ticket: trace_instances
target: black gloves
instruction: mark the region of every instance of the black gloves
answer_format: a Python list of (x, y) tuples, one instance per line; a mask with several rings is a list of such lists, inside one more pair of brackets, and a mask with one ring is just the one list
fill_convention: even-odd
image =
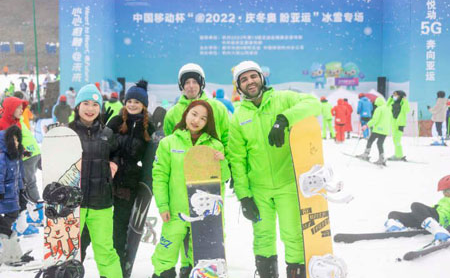
[(242, 209), (244, 216), (245, 217), (255, 223), (262, 219), (260, 219), (259, 211), (252, 197), (245, 197), (240, 200), (241, 201)]
[(107, 124), (105, 123), (107, 123), (109, 119), (112, 115), (114, 111), (110, 108), (112, 107), (108, 107), (106, 111), (102, 114), (103, 123)]
[(32, 154), (33, 153), (27, 150), (24, 150), (23, 152), (23, 156), (25, 157), (29, 157), (27, 158), (31, 157)]
[(274, 145), (277, 147), (282, 147), (285, 141), (284, 136), (285, 138), (284, 133), (285, 128), (289, 125), (288, 121), (284, 115), (280, 114), (279, 114), (276, 121), (271, 130), (268, 137), (269, 141), (269, 143), (272, 147)]
[(398, 127), (399, 131), (403, 132), (405, 127), (406, 126), (400, 126)]

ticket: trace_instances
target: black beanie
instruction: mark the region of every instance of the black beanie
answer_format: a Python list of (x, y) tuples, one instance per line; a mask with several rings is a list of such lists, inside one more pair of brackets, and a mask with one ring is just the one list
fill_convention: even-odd
[(180, 79), (181, 83), (181, 87), (184, 88), (185, 82), (190, 78), (192, 78), (196, 80), (199, 85), (200, 85), (201, 89), (203, 89), (203, 80), (202, 76), (198, 73), (194, 72), (187, 72), (183, 74)]
[(135, 99), (139, 101), (146, 107), (148, 107), (148, 100), (147, 87), (147, 83), (145, 80), (141, 80), (135, 85), (137, 86), (132, 86), (127, 92), (125, 96), (125, 102), (130, 99)]

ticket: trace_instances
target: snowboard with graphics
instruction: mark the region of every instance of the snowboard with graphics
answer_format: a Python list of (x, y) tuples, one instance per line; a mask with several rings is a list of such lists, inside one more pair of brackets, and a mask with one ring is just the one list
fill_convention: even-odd
[(48, 131), (44, 137), (41, 150), (42, 162), (42, 174), (44, 189), (43, 193), (45, 214), (44, 231), (44, 249), (43, 270), (44, 278), (46, 274), (51, 276), (51, 273), (58, 265), (60, 269), (66, 266), (77, 269), (78, 275), (85, 271), (78, 269), (83, 266), (79, 263), (80, 259), (80, 206), (82, 199), (80, 184), (82, 148), (81, 142), (78, 136), (72, 129), (65, 127), (55, 127)]
[[(319, 123), (315, 117), (310, 117), (300, 121), (293, 126), (290, 131), (290, 146), (297, 184), (303, 234), (305, 261), (306, 270), (308, 270), (310, 261), (313, 256), (321, 256), (333, 253), (328, 206), (328, 202), (323, 196), (317, 195), (309, 197), (305, 197), (301, 190), (301, 184), (299, 184), (300, 176), (309, 171), (316, 165), (323, 165), (324, 161), (323, 159), (321, 129)], [(311, 277), (310, 271), (307, 272), (307, 277)]]
[(191, 223), (191, 237), (193, 249), (193, 254), (194, 266), (190, 277), (227, 277), (227, 271), (224, 242), (223, 217), (223, 200), (221, 194), (221, 175), (220, 162), (214, 159), (215, 150), (206, 146), (193, 146), (187, 153), (184, 159), (184, 172), (189, 201), (190, 215), (179, 214), (179, 217), (183, 220)]

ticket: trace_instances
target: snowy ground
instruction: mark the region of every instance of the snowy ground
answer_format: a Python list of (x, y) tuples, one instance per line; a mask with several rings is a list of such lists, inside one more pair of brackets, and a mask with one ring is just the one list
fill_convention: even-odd
[[(404, 152), (412, 160), (425, 162), (428, 164), (418, 164), (399, 162), (388, 162), (388, 167), (382, 170), (371, 164), (342, 155), (342, 152), (361, 153), (365, 147), (365, 140), (352, 139), (338, 145), (329, 140), (324, 142), (325, 163), (332, 165), (337, 179), (343, 180), (346, 185), (345, 190), (356, 198), (350, 204), (344, 205), (330, 204), (331, 221), (333, 234), (343, 232), (366, 232), (381, 231), (389, 210), (408, 210), (411, 202), (419, 201), (432, 206), (443, 196), (436, 191), (438, 179), (449, 173), (450, 147), (429, 147), (430, 138), (404, 138)], [(396, 262), (396, 258), (402, 256), (405, 252), (416, 249), (428, 243), (432, 239), (430, 235), (409, 238), (368, 241), (351, 244), (334, 244), (334, 253), (345, 260), (348, 266), (349, 278), (393, 278), (403, 277), (416, 278), (423, 277), (444, 278), (449, 277), (450, 265), (446, 263), (450, 257), (450, 248), (412, 262)], [(226, 201), (226, 248), (230, 278), (252, 278), (254, 271), (254, 261), (252, 251), (252, 231), (250, 223), (240, 214), (239, 205), (235, 197), (228, 197)], [(141, 244), (137, 257), (132, 277), (139, 278), (150, 277), (152, 272), (151, 256), (155, 247), (150, 244)], [(38, 259), (42, 257), (42, 240), (38, 237), (22, 239), (23, 249), (33, 249), (32, 255)], [(86, 277), (99, 277), (91, 249), (89, 249), (87, 259), (85, 263)], [(284, 249), (279, 241), (279, 260), (280, 278), (285, 278)], [(27, 272), (1, 272), (0, 277), (34, 277), (35, 273)], [(388, 137), (385, 144), (387, 157), (393, 154), (392, 138)], [(156, 207), (152, 204), (150, 215), (157, 215)], [(373, 161), (377, 158), (376, 148), (372, 148)], [(158, 221), (157, 232), (161, 227), (161, 221)]]

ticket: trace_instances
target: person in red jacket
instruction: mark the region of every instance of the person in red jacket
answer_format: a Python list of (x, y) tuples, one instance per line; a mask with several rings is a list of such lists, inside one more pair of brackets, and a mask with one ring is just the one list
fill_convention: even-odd
[(35, 84), (32, 79), (31, 79), (28, 85), (30, 99), (32, 100), (33, 98), (33, 96), (35, 88)]
[(21, 128), (20, 119), (23, 113), (23, 110), (28, 106), (28, 102), (24, 100), (20, 99), (16, 97), (9, 97), (4, 100), (4, 101), (2, 105), (3, 109), (3, 113), (1, 118), (0, 119), (0, 131), (6, 129), (12, 125), (16, 125)]
[(348, 103), (348, 99), (346, 98), (343, 99), (344, 103), (344, 104), (347, 108), (348, 112), (346, 122), (344, 129), (344, 130), (347, 134), (347, 139), (350, 139), (350, 133), (352, 130), (352, 120), (351, 118), (353, 110), (352, 106)]
[(343, 143), (345, 140), (345, 126), (348, 119), (348, 116), (349, 112), (347, 107), (342, 99), (338, 99), (338, 102), (337, 106), (333, 107), (332, 112), (332, 113), (335, 118), (336, 141), (338, 143)]

